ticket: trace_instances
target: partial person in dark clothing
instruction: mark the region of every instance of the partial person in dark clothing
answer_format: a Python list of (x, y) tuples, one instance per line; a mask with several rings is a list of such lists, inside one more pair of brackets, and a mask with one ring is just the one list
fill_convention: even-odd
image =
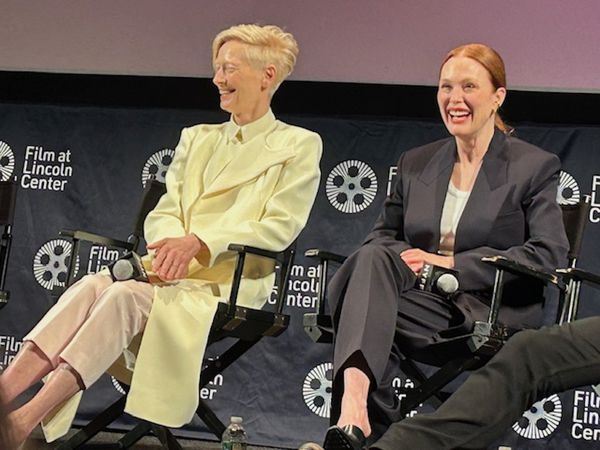
[(535, 331), (531, 330), (517, 333), (487, 365), (472, 374), (456, 392), (432, 414), (420, 414), (391, 425), (388, 431), (370, 448), (382, 450), (423, 449), (440, 450), (485, 448), (502, 436), (527, 408), (537, 401), (551, 394), (582, 386), (600, 383), (600, 316)]

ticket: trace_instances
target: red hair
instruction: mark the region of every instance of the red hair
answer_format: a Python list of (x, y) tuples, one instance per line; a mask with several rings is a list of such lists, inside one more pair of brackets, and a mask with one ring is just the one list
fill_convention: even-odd
[[(502, 88), (506, 88), (506, 74), (504, 62), (499, 54), (492, 48), (484, 44), (476, 43), (470, 43), (452, 49), (446, 56), (440, 68), (450, 59), (453, 57), (468, 57), (480, 63), (487, 71), (490, 77), (491, 82), (495, 89)], [(498, 112), (495, 112), (495, 126), (505, 133), (509, 133), (513, 130), (504, 123)]]

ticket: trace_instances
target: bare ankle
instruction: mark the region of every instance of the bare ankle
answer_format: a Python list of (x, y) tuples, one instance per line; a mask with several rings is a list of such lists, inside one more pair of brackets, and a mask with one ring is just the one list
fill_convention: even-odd
[(371, 380), (368, 375), (358, 368), (353, 366), (345, 368), (343, 373), (344, 381), (344, 391), (341, 403), (341, 411), (338, 423), (339, 426), (351, 425), (358, 426), (367, 437), (371, 434), (371, 429), (368, 416), (367, 406), (367, 402)]
[(7, 433), (3, 437), (5, 441), (4, 443), (7, 449), (18, 449), (22, 443), (25, 442), (37, 424), (38, 423), (32, 424), (28, 422), (27, 417), (23, 415), (21, 411), (17, 410), (7, 415)]

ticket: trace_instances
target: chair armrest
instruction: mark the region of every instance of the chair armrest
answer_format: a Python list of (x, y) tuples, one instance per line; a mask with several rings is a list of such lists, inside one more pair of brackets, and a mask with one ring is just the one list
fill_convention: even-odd
[(322, 260), (333, 261), (342, 264), (346, 259), (346, 257), (341, 255), (326, 251), (319, 249), (309, 249), (305, 251), (305, 256), (311, 258), (318, 258)]
[(285, 250), (278, 252), (263, 249), (242, 244), (230, 243), (227, 250), (237, 252), (237, 259), (235, 269), (232, 280), (232, 287), (230, 293), (228, 304), (228, 313), (233, 314), (236, 308), (237, 298), (241, 282), (246, 255), (250, 254), (271, 259), (279, 263), (281, 268), (278, 279), (279, 289), (275, 309), (278, 314), (282, 314), (287, 287), (295, 252), (295, 247), (296, 243), (294, 242)]
[(94, 244), (98, 244), (113, 247), (117, 247), (129, 250), (133, 250), (133, 244), (128, 242), (80, 230), (59, 230), (59, 236), (65, 237), (81, 241), (90, 242)]
[(488, 324), (496, 324), (500, 307), (502, 300), (503, 282), (504, 272), (509, 272), (513, 274), (527, 276), (531, 278), (537, 279), (547, 284), (553, 284), (563, 291), (564, 287), (556, 274), (545, 272), (509, 259), (503, 256), (498, 255), (496, 256), (481, 257), (481, 261), (490, 265), (496, 268), (496, 275), (488, 319)]
[(503, 256), (490, 256), (481, 258), (482, 262), (492, 265), (498, 269), (507, 271), (514, 274), (528, 276), (543, 281), (543, 282), (553, 284), (560, 287), (559, 278), (557, 275), (552, 273), (543, 271), (507, 258)]
[(575, 268), (568, 268), (564, 269), (557, 269), (556, 272), (564, 279), (571, 280), (571, 279), (588, 282), (592, 284), (596, 287), (600, 287), (600, 276), (590, 272), (583, 270)]
[(276, 260), (280, 260), (285, 251), (276, 252), (255, 247), (245, 245), (241, 244), (232, 243), (228, 245), (228, 251), (233, 251), (239, 253), (248, 253), (272, 259)]

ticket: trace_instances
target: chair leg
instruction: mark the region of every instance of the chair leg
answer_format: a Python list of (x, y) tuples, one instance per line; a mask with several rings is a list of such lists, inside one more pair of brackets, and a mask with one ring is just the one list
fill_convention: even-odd
[(402, 401), (399, 418), (402, 419), (413, 409), (436, 393), (463, 372), (469, 370), (477, 365), (481, 359), (478, 355), (473, 355), (468, 357), (456, 359), (449, 362), (433, 374), (427, 381), (413, 389)]
[(169, 429), (165, 427), (160, 425), (152, 424), (151, 427), (153, 433), (159, 440), (165, 449), (170, 450), (183, 450), (181, 446), (175, 437)]
[(150, 433), (152, 429), (150, 424), (146, 421), (142, 421), (131, 430), (124, 435), (118, 442), (118, 448), (123, 449), (127, 449), (131, 447), (146, 435)]
[[(413, 360), (409, 359), (402, 359), (400, 362), (400, 370), (409, 378), (414, 381), (416, 386), (420, 386), (426, 382), (427, 378), (424, 372), (417, 366)], [(428, 401), (429, 404), (435, 408), (439, 407), (443, 403), (447, 397), (439, 392), (435, 392), (432, 396)], [(406, 388), (401, 391), (404, 392), (410, 392), (413, 390), (409, 388)]]
[(210, 407), (200, 398), (198, 407), (196, 413), (209, 429), (217, 438), (221, 438), (226, 428), (225, 424), (216, 416)]
[(202, 369), (200, 379), (200, 388), (205, 387), (216, 375), (221, 373), (230, 365), (259, 341), (262, 336), (254, 340), (249, 341), (243, 340), (239, 340), (229, 348), (216, 359), (209, 361)]
[(57, 450), (70, 450), (79, 448), (104, 429), (111, 423), (123, 414), (126, 401), (126, 397), (123, 396), (115, 402), (69, 439), (57, 447)]
[[(206, 386), (216, 375), (221, 373), (230, 365), (242, 355), (255, 345), (263, 337), (261, 336), (256, 339), (248, 341), (244, 340), (239, 340), (218, 357), (217, 359), (209, 361), (202, 369), (199, 384), (200, 388)], [(214, 435), (220, 440), (226, 427), (202, 399), (200, 399), (196, 413)]]

